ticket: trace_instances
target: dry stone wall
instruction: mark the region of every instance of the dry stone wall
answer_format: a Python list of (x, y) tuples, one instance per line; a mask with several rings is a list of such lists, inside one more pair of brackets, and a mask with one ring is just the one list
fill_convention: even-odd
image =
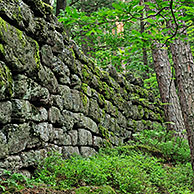
[(73, 41), (69, 41), (62, 26), (52, 14), (52, 7), (39, 0), (0, 0), (0, 169), (31, 170), (36, 166), (38, 160), (43, 158), (53, 149), (62, 153), (66, 156), (75, 153), (87, 156), (96, 153), (102, 145), (111, 145), (115, 146), (126, 142), (131, 139), (133, 133), (145, 129), (152, 129), (161, 125), (162, 121), (162, 112), (160, 108), (156, 106), (157, 102), (151, 93), (143, 88), (141, 80), (135, 78), (129, 74), (125, 77), (118, 73), (114, 68), (110, 66), (107, 71), (100, 70), (90, 59), (85, 56)]

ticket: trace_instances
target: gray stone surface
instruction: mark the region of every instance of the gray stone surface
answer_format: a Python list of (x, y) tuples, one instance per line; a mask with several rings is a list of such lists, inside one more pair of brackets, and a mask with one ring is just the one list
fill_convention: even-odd
[(84, 156), (86, 157), (94, 155), (97, 153), (95, 149), (90, 147), (81, 147), (80, 153)]
[(24, 123), (22, 124), (9, 124), (4, 126), (2, 130), (6, 135), (7, 133), (7, 141), (6, 143), (8, 147), (8, 150), (9, 154), (16, 154), (24, 150), (27, 146), (28, 142), (30, 142), (30, 137), (29, 139), (30, 133), (30, 127), (29, 123)]
[(9, 101), (5, 101), (7, 102), (0, 102), (0, 123), (4, 124), (7, 123), (11, 122), (12, 108), (12, 103)]
[(79, 146), (88, 145), (92, 145), (92, 136), (91, 132), (87, 131), (89, 130), (82, 129), (78, 129), (78, 144)]
[(84, 128), (89, 130), (94, 133), (99, 133), (99, 130), (97, 125), (91, 118), (87, 117), (85, 117), (82, 113), (79, 118), (79, 122), (77, 123), (77, 127), (80, 128)]
[(71, 156), (75, 154), (80, 155), (80, 153), (78, 147), (68, 146), (64, 146), (63, 149), (63, 155), (67, 157)]
[(35, 124), (34, 123), (33, 130), (33, 134), (34, 136), (38, 136), (39, 137), (41, 141), (48, 142), (50, 139), (51, 141), (54, 135), (53, 132), (53, 126), (47, 122), (41, 122), (43, 123)]
[(63, 126), (63, 123), (64, 119), (59, 109), (53, 106), (49, 109), (48, 113), (49, 115), (49, 121), (53, 124), (54, 124), (58, 125)]
[(103, 139), (100, 137), (94, 136), (94, 143), (93, 141), (94, 146), (101, 147), (102, 145)]

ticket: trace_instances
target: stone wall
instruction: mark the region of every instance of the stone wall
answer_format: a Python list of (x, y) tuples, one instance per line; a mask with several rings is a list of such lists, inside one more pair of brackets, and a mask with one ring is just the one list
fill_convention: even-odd
[(89, 59), (80, 51), (78, 47), (73, 41), (69, 41), (61, 25), (52, 14), (52, 7), (39, 0), (0, 0), (0, 169), (33, 169), (38, 160), (45, 157), (48, 151), (53, 149), (62, 153), (67, 156), (73, 153), (81, 154), (84, 156), (88, 156), (98, 151), (99, 147), (103, 145), (111, 145), (115, 146), (130, 140), (133, 133), (145, 129), (152, 129), (161, 125), (162, 121), (161, 115), (162, 113), (161, 109), (156, 106), (157, 102), (151, 93), (143, 88), (141, 80), (135, 78), (129, 74), (125, 77), (118, 73), (114, 68), (110, 66), (107, 71), (102, 71)]

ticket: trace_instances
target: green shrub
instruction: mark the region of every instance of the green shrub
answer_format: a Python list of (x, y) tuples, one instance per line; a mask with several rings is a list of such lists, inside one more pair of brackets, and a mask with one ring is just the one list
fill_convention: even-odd
[(100, 150), (100, 153), (95, 156), (88, 158), (84, 158), (79, 156), (75, 156), (64, 161), (60, 155), (47, 157), (40, 167), (36, 174), (36, 180), (59, 189), (66, 189), (75, 187), (90, 186), (98, 186), (108, 185), (114, 189), (118, 193), (129, 193), (133, 194), (138, 193), (160, 193), (164, 194), (170, 193), (174, 193), (178, 194), (184, 191), (192, 193), (192, 183), (193, 177), (191, 165), (189, 163), (179, 164), (173, 167), (163, 163), (162, 159), (154, 157), (135, 146), (128, 145), (111, 149), (112, 148)]
[(25, 187), (32, 187), (32, 184), (33, 180), (31, 180), (23, 175), (19, 173), (13, 173), (10, 171), (5, 170), (2, 175), (0, 179), (0, 193), (15, 193), (16, 190), (19, 190), (24, 188)]
[(170, 162), (177, 163), (179, 162), (184, 163), (190, 162), (191, 158), (190, 157), (190, 151), (189, 147), (188, 142), (186, 139), (178, 137), (172, 136), (173, 132), (169, 133), (168, 133), (163, 129), (159, 129), (161, 130), (146, 130), (142, 131), (139, 133), (134, 135), (135, 139), (135, 143), (138, 144), (149, 145), (149, 146), (157, 149), (160, 150), (166, 160)]

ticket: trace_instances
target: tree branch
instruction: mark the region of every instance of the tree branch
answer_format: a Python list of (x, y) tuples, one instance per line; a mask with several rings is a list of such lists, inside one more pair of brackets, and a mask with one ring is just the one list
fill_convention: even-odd
[(176, 20), (173, 9), (173, 0), (171, 0), (170, 4), (170, 8), (171, 12), (175, 25), (176, 29), (175, 27), (175, 32), (174, 33), (171, 37), (167, 38), (164, 44), (166, 44), (168, 41), (169, 40), (176, 36), (178, 31), (179, 26)]

